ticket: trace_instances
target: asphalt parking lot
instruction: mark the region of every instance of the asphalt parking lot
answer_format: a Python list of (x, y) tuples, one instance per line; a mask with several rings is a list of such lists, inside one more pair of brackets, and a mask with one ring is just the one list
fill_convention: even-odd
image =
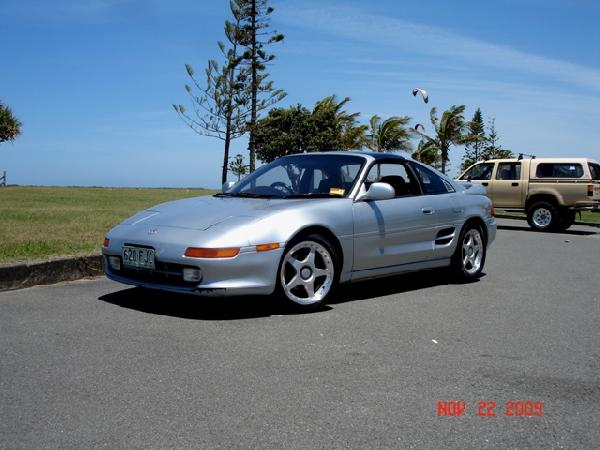
[[(533, 233), (523, 221), (501, 220), (497, 239), (489, 254), (483, 278), (471, 284), (455, 284), (440, 270), (354, 284), (342, 289), (337, 300), (322, 311), (304, 315), (288, 315), (268, 298), (208, 300), (130, 289), (102, 278), (0, 293), (0, 448), (163, 448), (167, 447), (236, 448), (597, 448), (600, 438), (600, 229), (577, 226), (563, 234)], [(542, 402), (543, 415), (507, 417), (507, 402)], [(460, 416), (439, 416), (438, 401), (463, 400), (467, 410)]]

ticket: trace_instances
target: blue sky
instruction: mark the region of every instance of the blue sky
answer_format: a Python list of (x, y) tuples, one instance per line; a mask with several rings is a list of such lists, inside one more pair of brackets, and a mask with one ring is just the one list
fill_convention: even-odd
[[(278, 58), (270, 71), (275, 84), (289, 93), (280, 106), (301, 103), (309, 106), (327, 94), (352, 97), (348, 110), (360, 112), (363, 123), (375, 112), (381, 116), (408, 115), (426, 126), (430, 105), (442, 110), (453, 104), (466, 104), (468, 117), (480, 106), (485, 117), (495, 117), (502, 145), (515, 151), (545, 156), (572, 155), (600, 159), (600, 2), (593, 0), (528, 0), (464, 1), (422, 0), (418, 2), (334, 0), (308, 1), (274, 0), (273, 26), (286, 35), (285, 42), (272, 47)], [(0, 144), (0, 169), (8, 170), (9, 182), (23, 184), (129, 186), (220, 186), (221, 141), (196, 135), (183, 124), (171, 108), (172, 103), (186, 103), (184, 62), (202, 72), (208, 59), (218, 57), (217, 40), (223, 39), (223, 21), (229, 16), (227, 1), (97, 0), (2, 0), (0, 38), (5, 43), (0, 68), (0, 96), (23, 122), (23, 135), (13, 143)], [(409, 94), (415, 85), (429, 90), (432, 99), (427, 106)], [(463, 149), (455, 148), (451, 153), (452, 167), (458, 167)], [(233, 144), (233, 153), (246, 153), (243, 138)]]

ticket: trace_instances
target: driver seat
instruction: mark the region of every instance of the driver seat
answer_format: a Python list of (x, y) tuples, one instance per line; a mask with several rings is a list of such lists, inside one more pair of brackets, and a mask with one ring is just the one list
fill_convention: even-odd
[(396, 175), (388, 175), (383, 177), (378, 181), (391, 185), (395, 192), (395, 196), (397, 197), (411, 195), (410, 190), (408, 185), (402, 176)]

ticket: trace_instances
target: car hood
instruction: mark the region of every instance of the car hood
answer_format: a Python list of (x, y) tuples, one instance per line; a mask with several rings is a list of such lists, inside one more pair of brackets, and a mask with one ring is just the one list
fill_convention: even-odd
[(247, 223), (262, 217), (271, 212), (291, 207), (299, 202), (304, 200), (277, 200), (254, 198), (224, 197), (204, 196), (173, 201), (157, 205), (147, 210), (138, 213), (124, 221), (121, 225), (142, 226), (173, 227), (200, 230), (206, 230), (220, 223), (232, 221)]

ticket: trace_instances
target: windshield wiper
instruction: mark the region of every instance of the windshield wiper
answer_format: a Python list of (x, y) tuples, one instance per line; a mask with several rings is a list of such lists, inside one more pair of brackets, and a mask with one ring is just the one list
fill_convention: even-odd
[(227, 193), (219, 193), (215, 194), (215, 196), (222, 197), (233, 197), (254, 198), (277, 198), (280, 196), (277, 196), (269, 194), (258, 194), (250, 192), (245, 192), (231, 193), (225, 192)]
[(343, 198), (343, 196), (333, 194), (325, 193), (307, 193), (303, 194), (293, 194), (285, 195), (281, 198), (289, 199), (298, 198)]

